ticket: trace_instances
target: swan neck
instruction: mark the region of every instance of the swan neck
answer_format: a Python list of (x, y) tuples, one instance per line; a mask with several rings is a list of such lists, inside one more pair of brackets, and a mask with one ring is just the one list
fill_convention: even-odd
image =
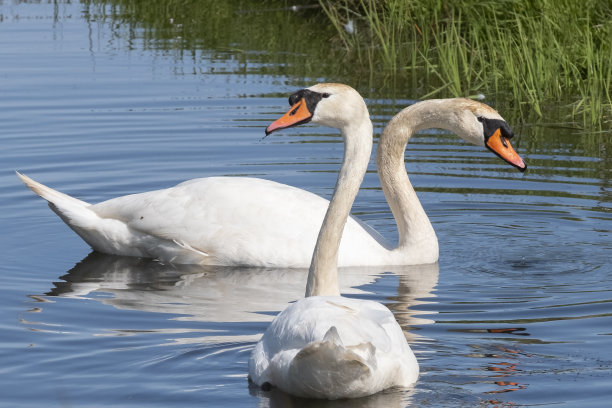
[[(406, 171), (404, 161), (404, 154), (406, 146), (413, 134), (422, 129), (444, 127), (444, 119), (439, 116), (439, 106), (425, 101), (406, 108), (393, 117), (384, 130), (378, 145), (377, 156), (377, 163), (379, 176), (383, 190), (397, 224), (399, 237), (398, 250), (411, 259), (419, 258), (422, 263), (436, 262), (438, 258), (438, 245), (435, 232), (411, 184)], [(430, 258), (421, 258), (423, 253), (428, 253)], [(430, 248), (426, 251), (420, 249)]]
[(315, 247), (309, 271), (305, 296), (340, 296), (337, 269), (338, 252), (344, 228), (352, 206), (368, 166), (372, 147), (372, 125), (366, 110), (365, 118), (361, 123), (341, 130), (345, 145), (343, 161), (330, 203), (322, 224)]

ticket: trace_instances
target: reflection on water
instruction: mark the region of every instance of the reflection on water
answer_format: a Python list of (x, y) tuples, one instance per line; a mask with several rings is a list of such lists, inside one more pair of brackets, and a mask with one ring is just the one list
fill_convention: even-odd
[(99, 22), (109, 23), (103, 30), (113, 33), (107, 40), (115, 47), (129, 50), (143, 49), (175, 59), (177, 72), (183, 76), (193, 73), (215, 75), (231, 74), (261, 76), (280, 73), (293, 78), (311, 78), (350, 73), (351, 69), (344, 64), (341, 58), (330, 58), (328, 43), (336, 31), (332, 24), (321, 24), (320, 15), (311, 7), (284, 7), (286, 2), (272, 2), (263, 8), (260, 0), (223, 1), (175, 0), (154, 1), (128, 0), (109, 1), (89, 0), (85, 2), (84, 13), (93, 22), (90, 26), (94, 44), (99, 33)]
[[(127, 309), (180, 315), (176, 320), (210, 322), (268, 322), (290, 303), (304, 296), (307, 269), (273, 269), (186, 265), (168, 265), (140, 258), (113, 256), (92, 252), (58, 281), (46, 295), (96, 300), (119, 309)], [(374, 283), (381, 274), (392, 274), (398, 277), (397, 295), (392, 297), (391, 307), (403, 327), (431, 323), (431, 320), (418, 318), (416, 313), (410, 310), (411, 305), (426, 303), (421, 299), (430, 297), (438, 279), (438, 264), (430, 265), (354, 268), (340, 268), (339, 278), (340, 290), (345, 295), (362, 296), (373, 295), (369, 291), (356, 288)], [(201, 339), (188, 341), (230, 341), (231, 337), (207, 336)], [(250, 339), (241, 336), (242, 341), (255, 341), (260, 336)], [(101, 292), (112, 296), (100, 296)]]
[[(485, 361), (479, 370), (491, 373), (486, 381), (483, 381), (482, 392), (486, 395), (490, 395), (506, 393), (527, 389), (528, 383), (514, 381), (512, 377), (521, 371), (519, 356), (528, 358), (529, 354), (524, 353), (518, 344), (513, 349), (500, 345), (491, 346), (492, 350), (482, 350), (482, 347), (477, 345), (471, 345), (474, 352), (468, 357), (482, 359)], [(493, 404), (501, 403), (494, 399), (486, 402)]]
[[(142, 322), (134, 321), (131, 326), (103, 330), (92, 325), (94, 336), (101, 338), (146, 335), (160, 335), (158, 346), (182, 346), (197, 347), (197, 354), (190, 350), (188, 358), (205, 367), (221, 355), (235, 356), (239, 359), (248, 354), (271, 319), (289, 303), (303, 296), (306, 283), (307, 269), (270, 269), (185, 265), (166, 265), (146, 259), (112, 256), (92, 252), (57, 281), (45, 295), (31, 297), (39, 301), (36, 309), (29, 310), (44, 315), (48, 305), (53, 307), (60, 298), (83, 302), (94, 301), (121, 310), (132, 310), (174, 316), (156, 328), (147, 327)], [(339, 275), (341, 291), (345, 295), (372, 298), (387, 303), (397, 317), (411, 343), (424, 340), (413, 328), (429, 324), (432, 320), (418, 317), (424, 312), (411, 309), (416, 305), (425, 305), (433, 301), (433, 292), (438, 280), (438, 264), (418, 266), (395, 267), (342, 268)], [(321, 402), (292, 397), (277, 390), (265, 391), (249, 386), (248, 392), (270, 407), (402, 407), (408, 404), (414, 389), (393, 389), (370, 397), (348, 401)], [(70, 331), (67, 323), (46, 323), (43, 316), (37, 314), (37, 319), (22, 320), (22, 324), (36, 331), (59, 334)], [(231, 323), (242, 325), (258, 322), (258, 332), (249, 334), (246, 330), (228, 330)], [(370, 291), (381, 279), (387, 287), (385, 298)], [(150, 363), (157, 365), (164, 361), (171, 361), (178, 357), (157, 357)], [(246, 378), (246, 371), (239, 377)]]
[(370, 396), (356, 399), (344, 400), (326, 401), (307, 399), (295, 397), (284, 393), (277, 389), (273, 389), (267, 392), (263, 391), (258, 387), (249, 384), (249, 390), (252, 396), (258, 397), (266, 403), (261, 405), (271, 408), (384, 408), (398, 408), (410, 406), (411, 402), (411, 397), (414, 392), (414, 388), (390, 389), (384, 391)]

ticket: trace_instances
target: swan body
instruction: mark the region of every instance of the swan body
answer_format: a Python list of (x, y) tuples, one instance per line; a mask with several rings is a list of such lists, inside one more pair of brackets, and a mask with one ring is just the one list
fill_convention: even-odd
[[(171, 188), (120, 197), (97, 204), (90, 204), (54, 190), (18, 173), (23, 182), (36, 193), (48, 201), (52, 210), (96, 251), (111, 254), (152, 258), (171, 263), (271, 267), (309, 267), (318, 232), (329, 201), (301, 189), (261, 179), (234, 177), (216, 177), (191, 180)], [(338, 266), (411, 265), (433, 263), (438, 260), (438, 242), (434, 231), (407, 177), (404, 164), (404, 149), (411, 135), (418, 130), (430, 127), (441, 127), (455, 132), (472, 143), (485, 146), (484, 132), (504, 132), (492, 139), (503, 140), (497, 144), (506, 146), (512, 134), (497, 112), (485, 105), (463, 99), (423, 101), (405, 109), (390, 122), (380, 139), (377, 160), (382, 186), (398, 226), (399, 244), (396, 248), (364, 223), (353, 217), (348, 218), (338, 253)], [(289, 126), (312, 121), (341, 129), (345, 140), (357, 133), (363, 160), (369, 160), (372, 144), (372, 125), (363, 100), (352, 88), (338, 84), (320, 84), (302, 91), (304, 104), (291, 103), (293, 108), (285, 115), (290, 119), (300, 118)], [(496, 152), (501, 157), (523, 170), (525, 165), (510, 147), (514, 162)], [(357, 148), (353, 145), (345, 145), (345, 159)], [(277, 121), (266, 130), (271, 132), (285, 127)], [(343, 109), (344, 116), (333, 115)]]
[[(367, 126), (355, 127), (356, 123), (369, 123), (367, 109), (355, 107), (349, 112), (339, 101), (350, 97), (363, 100), (354, 90), (332, 85), (318, 85), (292, 95), (289, 100), (292, 107), (288, 113), (268, 127), (267, 133), (310, 121), (341, 129), (346, 147), (340, 173), (316, 242), (308, 275), (305, 297), (287, 308), (275, 318), (255, 347), (249, 360), (249, 379), (256, 384), (275, 386), (287, 393), (302, 397), (333, 399), (367, 396), (391, 387), (408, 387), (417, 380), (419, 372), (418, 362), (407, 342), (402, 330), (389, 309), (377, 302), (342, 297), (339, 292), (337, 267), (340, 247), (346, 236), (343, 232), (354, 200), (366, 171), (371, 141), (364, 132)], [(429, 222), (408, 180), (403, 163), (403, 150), (411, 134), (420, 129), (431, 126), (448, 128), (471, 142), (488, 147), (516, 166), (524, 169), (524, 162), (512, 151), (507, 139), (512, 136), (511, 131), (495, 111), (488, 107), (462, 99), (429, 101), (402, 111), (392, 119), (381, 137), (378, 164), (384, 191), (397, 222), (400, 237), (398, 248), (390, 251), (409, 252), (416, 249), (437, 255), (437, 240)]]
[[(55, 191), (23, 175), (18, 174), (27, 186), (49, 202), (50, 207), (80, 236), (93, 248), (102, 253), (158, 259), (163, 262), (180, 264), (243, 265), (266, 267), (309, 267), (318, 231), (329, 201), (308, 191), (264, 179), (240, 177), (213, 177), (190, 180), (171, 188), (120, 197), (92, 205)], [(375, 265), (376, 258), (369, 257), (378, 248), (388, 245), (381, 236), (365, 224), (352, 217), (347, 222), (347, 240), (343, 246), (342, 263), (346, 265)]]
[(390, 310), (378, 302), (335, 296), (313, 296), (302, 299), (288, 307), (276, 317), (254, 349), (250, 361), (250, 379), (257, 384), (269, 383), (290, 394), (302, 397), (333, 399), (363, 397), (394, 386), (407, 387), (416, 382), (419, 372), (417, 360), (406, 341), (404, 334)]

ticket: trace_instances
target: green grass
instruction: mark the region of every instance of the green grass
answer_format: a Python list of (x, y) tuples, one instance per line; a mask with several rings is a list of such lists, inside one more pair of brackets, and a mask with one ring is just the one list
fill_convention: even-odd
[[(372, 75), (398, 78), (411, 84), (424, 96), (464, 96), (479, 92), (501, 99), (507, 99), (525, 115), (546, 116), (548, 110), (562, 105), (573, 124), (582, 127), (609, 128), (612, 123), (612, 5), (609, 1), (537, 0), (464, 0), (459, 2), (416, 0), (346, 0), (342, 1), (318, 0), (335, 29), (349, 61), (358, 69), (366, 69)], [(343, 26), (349, 18), (356, 22), (357, 33), (347, 33)]]
[[(186, 56), (196, 61), (203, 59), (203, 53), (218, 55), (219, 60), (231, 59), (238, 62), (244, 74), (285, 75), (295, 78), (323, 77), (327, 75), (334, 75), (343, 70), (343, 62), (329, 63), (329, 40), (336, 32), (321, 13), (319, 7), (299, 13), (290, 12), (277, 0), (235, 0), (229, 1), (207, 0), (86, 0), (88, 13), (97, 21), (108, 24), (115, 38), (125, 42), (127, 48), (132, 41), (140, 42), (139, 47), (176, 58), (178, 63)], [(207, 64), (201, 64), (204, 70)]]
[[(89, 12), (110, 24), (117, 37), (129, 43), (134, 40), (143, 41), (142, 46), (182, 58), (188, 54), (195, 60), (202, 57), (199, 51), (211, 52), (237, 60), (244, 69), (244, 74), (285, 75), (297, 86), (323, 81), (337, 81), (350, 84), (369, 98), (397, 98), (401, 100), (436, 97), (469, 96), (482, 92), (488, 102), (505, 112), (512, 112), (516, 121), (548, 123), (606, 132), (612, 128), (612, 3), (608, 0), (461, 0), (303, 0), (301, 4), (316, 6), (296, 13), (289, 10), (286, 0), (237, 0), (229, 2), (205, 0), (88, 0)], [(348, 20), (355, 21), (356, 32), (352, 34), (344, 30)]]

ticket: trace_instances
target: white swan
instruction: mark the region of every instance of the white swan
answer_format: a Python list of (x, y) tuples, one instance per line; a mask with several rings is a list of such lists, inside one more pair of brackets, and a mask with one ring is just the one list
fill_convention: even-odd
[[(365, 104), (359, 115), (340, 106), (315, 117), (312, 121), (340, 128), (347, 146), (335, 189), (317, 239), (308, 276), (305, 298), (289, 306), (274, 319), (254, 349), (249, 360), (249, 379), (264, 389), (274, 386), (289, 394), (301, 397), (331, 399), (364, 397), (394, 386), (409, 386), (417, 380), (419, 371), (418, 363), (392, 313), (382, 304), (372, 301), (341, 297), (339, 293), (337, 267), (338, 252), (345, 224), (367, 168), (371, 144), (371, 135), (353, 128), (358, 123), (370, 123)], [(270, 126), (269, 131), (300, 122), (300, 110), (305, 108), (310, 90), (306, 91), (303, 101), (286, 116)]]
[[(320, 225), (329, 202), (321, 197), (300, 189), (263, 179), (236, 177), (215, 177), (191, 180), (167, 189), (120, 197), (92, 205), (49, 188), (21, 174), (16, 173), (27, 186), (49, 202), (50, 207), (80, 236), (95, 250), (110, 254), (156, 258), (163, 262), (274, 267), (308, 267)], [(441, 127), (455, 132), (471, 142), (489, 147), (501, 157), (523, 171), (526, 166), (508, 143), (512, 131), (494, 110), (480, 103), (459, 99), (420, 102), (402, 111), (389, 125), (381, 138), (378, 151), (379, 174), (384, 191), (398, 225), (399, 245), (396, 249), (371, 228), (353, 217), (347, 220), (338, 260), (340, 266), (371, 265), (409, 265), (437, 262), (438, 248), (435, 233), (408, 180), (403, 160), (405, 146), (412, 132), (427, 127)], [(372, 127), (366, 107), (360, 95), (349, 86), (337, 84), (320, 84), (297, 92), (290, 97), (291, 110), (267, 129), (267, 133), (310, 121), (321, 123), (326, 118), (331, 126), (342, 128), (344, 138), (359, 134), (362, 159), (369, 158), (372, 141)], [(348, 114), (342, 121), (329, 115), (341, 108)], [(346, 145), (345, 156), (352, 156), (351, 147)]]
[[(287, 393), (302, 397), (333, 399), (367, 396), (391, 387), (407, 387), (416, 382), (419, 374), (418, 363), (392, 313), (382, 304), (372, 301), (341, 297), (338, 288), (337, 261), (345, 224), (368, 165), (369, 136), (354, 129), (355, 123), (370, 122), (364, 107), (359, 115), (338, 106), (333, 110), (313, 116), (312, 121), (341, 129), (347, 147), (334, 192), (318, 236), (309, 271), (305, 297), (288, 307), (275, 318), (255, 347), (249, 360), (249, 379), (263, 388), (275, 386)], [(379, 169), (387, 197), (391, 197), (390, 204), (399, 226), (401, 248), (421, 248), (425, 250), (438, 249), (434, 233), (420, 205), (413, 209), (404, 205), (419, 203), (408, 182), (403, 163), (398, 163), (396, 158), (402, 155), (407, 140), (416, 129), (435, 126), (449, 128), (471, 142), (510, 149), (504, 135), (511, 135), (508, 127), (492, 109), (466, 99), (422, 102), (399, 113), (388, 125), (381, 139), (381, 147), (393, 155), (379, 154)], [(300, 112), (308, 105), (310, 91), (304, 91), (288, 115), (271, 125), (268, 130), (290, 126), (302, 121)], [(516, 156), (510, 156), (514, 164), (524, 168), (524, 163)]]

